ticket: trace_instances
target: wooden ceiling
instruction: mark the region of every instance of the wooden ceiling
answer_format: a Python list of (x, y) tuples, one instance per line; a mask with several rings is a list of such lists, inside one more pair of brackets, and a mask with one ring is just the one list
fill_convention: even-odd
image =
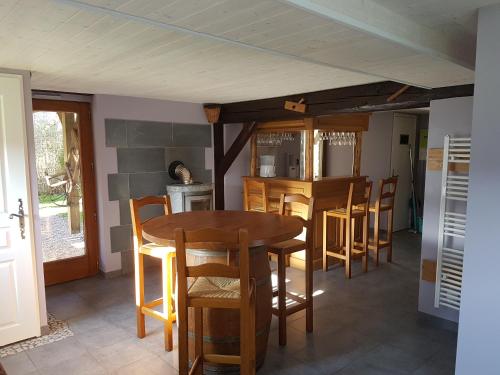
[[(473, 45), (469, 46), (470, 36), (455, 44), (457, 32), (452, 36), (419, 24), (419, 19), (405, 17), (400, 10), (395, 13), (371, 0), (330, 1), (312, 0), (148, 0), (5, 0), (0, 3), (0, 67), (31, 70), (33, 74), (33, 87), (37, 89), (125, 95), (197, 102), (231, 102), (263, 98), (391, 80), (423, 87), (437, 87), (469, 83), (473, 81)], [(368, 20), (371, 10), (376, 15), (382, 14), (387, 19), (377, 25)], [(325, 6), (333, 4), (343, 11), (344, 20)], [(363, 16), (357, 24), (346, 22), (357, 14)], [(451, 1), (446, 12), (451, 13), (457, 8)], [(423, 7), (425, 2), (410, 4), (415, 8)], [(312, 6), (323, 5), (320, 12)]]

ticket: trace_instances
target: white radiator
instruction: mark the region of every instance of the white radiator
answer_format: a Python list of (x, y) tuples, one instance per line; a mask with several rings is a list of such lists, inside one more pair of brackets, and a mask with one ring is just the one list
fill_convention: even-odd
[(470, 163), (470, 156), (471, 138), (465, 138), (451, 137), (447, 135), (444, 140), (442, 178), (438, 240), (438, 247), (436, 275), (435, 307), (446, 306), (456, 310), (460, 310), (464, 247), (464, 243), (466, 232), (466, 213), (469, 183), (468, 173), (452, 172), (449, 167), (451, 163)]

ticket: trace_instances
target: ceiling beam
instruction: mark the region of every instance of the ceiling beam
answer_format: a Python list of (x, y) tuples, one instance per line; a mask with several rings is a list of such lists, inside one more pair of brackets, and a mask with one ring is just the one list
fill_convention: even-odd
[(344, 25), (414, 50), (421, 53), (454, 63), (474, 71), (475, 61), (475, 37), (468, 35), (452, 35), (440, 30), (434, 30), (419, 23), (408, 17), (395, 13), (390, 9), (371, 0), (280, 0), (281, 2), (324, 18)]
[[(425, 89), (412, 86), (402, 91), (403, 85), (397, 82), (387, 81), (384, 82), (311, 92), (258, 100), (222, 104), (219, 118), (219, 122), (226, 123), (241, 123), (255, 121), (259, 122), (266, 121), (291, 119), (329, 115), (337, 113), (371, 112), (424, 107), (428, 106), (431, 100), (468, 96), (473, 96), (474, 85), (455, 86), (430, 89)], [(285, 109), (285, 101), (297, 102), (302, 99), (306, 107), (306, 113), (301, 113)], [(391, 97), (395, 98), (388, 101)], [(399, 92), (398, 96), (394, 97)]]

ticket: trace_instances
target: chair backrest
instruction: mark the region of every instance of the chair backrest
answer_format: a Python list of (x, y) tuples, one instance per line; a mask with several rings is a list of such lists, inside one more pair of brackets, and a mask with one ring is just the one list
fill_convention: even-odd
[(372, 182), (370, 181), (351, 182), (350, 185), (348, 199), (346, 210), (347, 210), (347, 214), (350, 214), (354, 208), (362, 206), (366, 213), (368, 212), (371, 194), (372, 186)]
[[(185, 231), (180, 227), (175, 230), (175, 237), (177, 268), (179, 298), (186, 298), (187, 294), (187, 282), (189, 277), (222, 277), (240, 279), (241, 297), (246, 299), (248, 296), (250, 281), (250, 266), (248, 232), (245, 228), (237, 231), (226, 231), (213, 228), (209, 228), (192, 231)], [(199, 265), (188, 266), (186, 258), (186, 248), (195, 249), (226, 250), (228, 254), (232, 251), (239, 251), (239, 266), (229, 264), (230, 257), (228, 255), (226, 264), (218, 263), (206, 263)]]
[(396, 191), (398, 179), (397, 175), (389, 178), (385, 179), (381, 179), (379, 182), (379, 193), (378, 198), (376, 202), (376, 208), (379, 208), (382, 204), (386, 204), (390, 206), (390, 207), (394, 207), (394, 202)]
[(165, 215), (170, 215), (172, 212), (170, 199), (168, 195), (162, 196), (149, 196), (141, 198), (133, 199), (135, 198), (130, 199), (129, 204), (130, 202), (131, 217), (133, 232), (136, 243), (139, 247), (143, 245), (142, 230), (142, 224), (145, 222), (141, 220), (140, 213), (140, 208), (150, 205), (163, 205)]
[(268, 212), (268, 193), (266, 184), (263, 182), (251, 180), (245, 178), (243, 186), (244, 192), (244, 211), (259, 211)]
[(312, 237), (313, 233), (312, 226), (314, 210), (314, 197), (309, 198), (301, 194), (281, 194), (280, 199), (279, 211), (277, 212), (281, 215), (293, 216), (299, 219), (303, 224), (303, 226), (306, 230), (306, 242), (312, 244)]

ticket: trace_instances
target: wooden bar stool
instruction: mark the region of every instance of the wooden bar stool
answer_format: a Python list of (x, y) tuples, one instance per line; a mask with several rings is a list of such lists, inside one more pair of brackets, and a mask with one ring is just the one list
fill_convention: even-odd
[[(248, 243), (248, 232), (244, 228), (237, 231), (224, 231), (216, 229), (203, 229), (196, 231), (185, 231), (181, 229), (175, 229), (175, 239), (177, 255), (178, 279), (179, 374), (183, 375), (192, 374), (203, 374), (203, 365), (204, 361), (226, 364), (239, 364), (241, 373), (246, 375), (255, 374), (255, 296), (256, 289), (255, 280), (250, 278), (250, 263)], [(203, 345), (203, 308), (218, 309), (238, 309), (240, 313), (240, 355), (212, 354), (204, 354)], [(193, 266), (186, 266), (186, 246), (190, 249), (231, 250), (239, 251), (239, 267), (217, 263), (209, 263)], [(188, 307), (194, 308), (195, 324), (194, 362), (189, 373), (188, 332)], [(188, 288), (188, 278), (194, 279)]]
[[(323, 269), (326, 273), (328, 269), (328, 256), (333, 257), (345, 263), (345, 274), (347, 278), (351, 278), (351, 260), (355, 257), (363, 257), (363, 271), (367, 273), (368, 267), (368, 238), (369, 218), (368, 214), (372, 182), (358, 182), (350, 184), (348, 199), (346, 208), (340, 208), (323, 212)], [(327, 235), (327, 222), (328, 218), (333, 218), (339, 220), (340, 230), (340, 241), (332, 247), (328, 248)], [(362, 242), (355, 242), (355, 224), (357, 220), (362, 220)]]
[[(374, 205), (370, 205), (369, 212), (374, 214), (374, 234), (373, 239), (370, 239), (368, 250), (374, 250), (376, 259), (376, 265), (379, 266), (379, 253), (381, 248), (388, 248), (387, 255), (387, 262), (392, 262), (392, 242), (393, 220), (394, 203), (398, 179), (398, 177), (397, 176), (386, 179), (379, 180), (379, 195)], [(382, 239), (380, 235), (381, 212), (387, 212), (387, 231), (386, 238)]]
[(268, 193), (266, 183), (252, 180), (245, 179), (243, 184), (244, 200), (244, 211), (253, 211), (268, 212), (269, 210)]
[[(286, 345), (286, 322), (287, 316), (306, 308), (306, 332), (312, 332), (313, 328), (313, 269), (312, 238), (313, 234), (312, 223), (314, 208), (314, 198), (308, 198), (300, 194), (282, 194), (280, 200), (279, 215), (288, 215), (292, 214), (302, 221), (304, 228), (306, 232), (305, 241), (297, 238), (274, 244), (268, 249), (268, 252), (277, 256), (278, 270), (278, 290), (273, 292), (273, 296), (278, 296), (278, 308), (273, 308), (273, 314), (279, 317), (279, 345)], [(305, 298), (300, 297), (286, 291), (286, 275), (287, 257), (298, 251), (305, 251)], [(289, 307), (286, 306), (286, 299), (289, 298), (297, 303)]]
[[(176, 279), (174, 264), (176, 254), (174, 248), (170, 247), (161, 246), (154, 243), (148, 243), (144, 244), (142, 234), (142, 223), (140, 217), (140, 209), (148, 205), (163, 205), (165, 215), (171, 215), (171, 204), (168, 196), (151, 196), (138, 199), (130, 199), (131, 216), (134, 236), (134, 258), (135, 280), (136, 309), (137, 319), (137, 337), (144, 338), (146, 334), (145, 327), (145, 315), (146, 315), (164, 322), (164, 330), (165, 350), (170, 352), (173, 348), (172, 325), (176, 318), (174, 310), (175, 303), (173, 297), (174, 284)], [(162, 285), (163, 293), (162, 297), (145, 303), (144, 292), (144, 256), (146, 255), (161, 259), (162, 265)], [(163, 305), (163, 311), (161, 312), (154, 310), (155, 306)]]

